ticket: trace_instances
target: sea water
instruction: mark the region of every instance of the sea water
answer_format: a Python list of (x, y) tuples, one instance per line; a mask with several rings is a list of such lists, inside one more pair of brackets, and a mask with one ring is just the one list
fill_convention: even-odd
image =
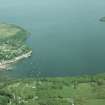
[(99, 19), (104, 16), (105, 16), (105, 0), (0, 0), (0, 22), (12, 23), (20, 26), (24, 28), (28, 31), (31, 32), (31, 36), (28, 38), (27, 43), (32, 49), (33, 53), (31, 57), (27, 59), (25, 59), (19, 62), (12, 67), (12, 70), (0, 72), (1, 74), (5, 76), (18, 77), (25, 77), (48, 76), (70, 76), (84, 74), (89, 74), (100, 73), (105, 72), (105, 23), (100, 22)]

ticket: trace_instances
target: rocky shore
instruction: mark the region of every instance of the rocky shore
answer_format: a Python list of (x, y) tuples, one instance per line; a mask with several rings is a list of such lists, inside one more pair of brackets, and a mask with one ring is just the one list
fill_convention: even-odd
[(27, 58), (31, 56), (32, 52), (33, 51), (29, 51), (29, 52), (14, 58), (14, 59), (4, 61), (0, 62), (0, 70), (7, 69), (9, 65), (14, 63), (25, 58)]

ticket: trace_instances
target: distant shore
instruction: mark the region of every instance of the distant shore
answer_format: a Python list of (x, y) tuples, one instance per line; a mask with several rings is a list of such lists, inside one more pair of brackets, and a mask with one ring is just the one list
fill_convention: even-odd
[(0, 70), (5, 69), (7, 69), (9, 65), (18, 61), (22, 59), (30, 57), (32, 53), (32, 51), (29, 51), (29, 52), (14, 58), (15, 59), (7, 60), (0, 62)]
[(105, 22), (105, 17), (101, 17), (99, 20), (102, 22)]

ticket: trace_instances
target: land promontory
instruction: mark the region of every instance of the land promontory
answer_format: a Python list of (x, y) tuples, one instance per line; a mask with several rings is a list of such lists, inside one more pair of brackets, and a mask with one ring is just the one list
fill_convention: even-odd
[(8, 67), (7, 66), (21, 59), (26, 58), (30, 56), (32, 52), (31, 48), (28, 47), (26, 43), (26, 41), (29, 35), (29, 32), (28, 32), (24, 29), (16, 25), (12, 24), (1, 23), (0, 26), (0, 69), (4, 69)]

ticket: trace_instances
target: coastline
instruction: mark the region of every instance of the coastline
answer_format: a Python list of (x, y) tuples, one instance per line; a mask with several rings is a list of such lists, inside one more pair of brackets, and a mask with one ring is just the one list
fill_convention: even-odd
[(0, 62), (0, 70), (5, 69), (7, 69), (9, 65), (18, 61), (22, 59), (30, 57), (32, 55), (32, 51), (28, 51), (30, 52), (26, 53), (14, 58), (14, 59), (4, 61)]

